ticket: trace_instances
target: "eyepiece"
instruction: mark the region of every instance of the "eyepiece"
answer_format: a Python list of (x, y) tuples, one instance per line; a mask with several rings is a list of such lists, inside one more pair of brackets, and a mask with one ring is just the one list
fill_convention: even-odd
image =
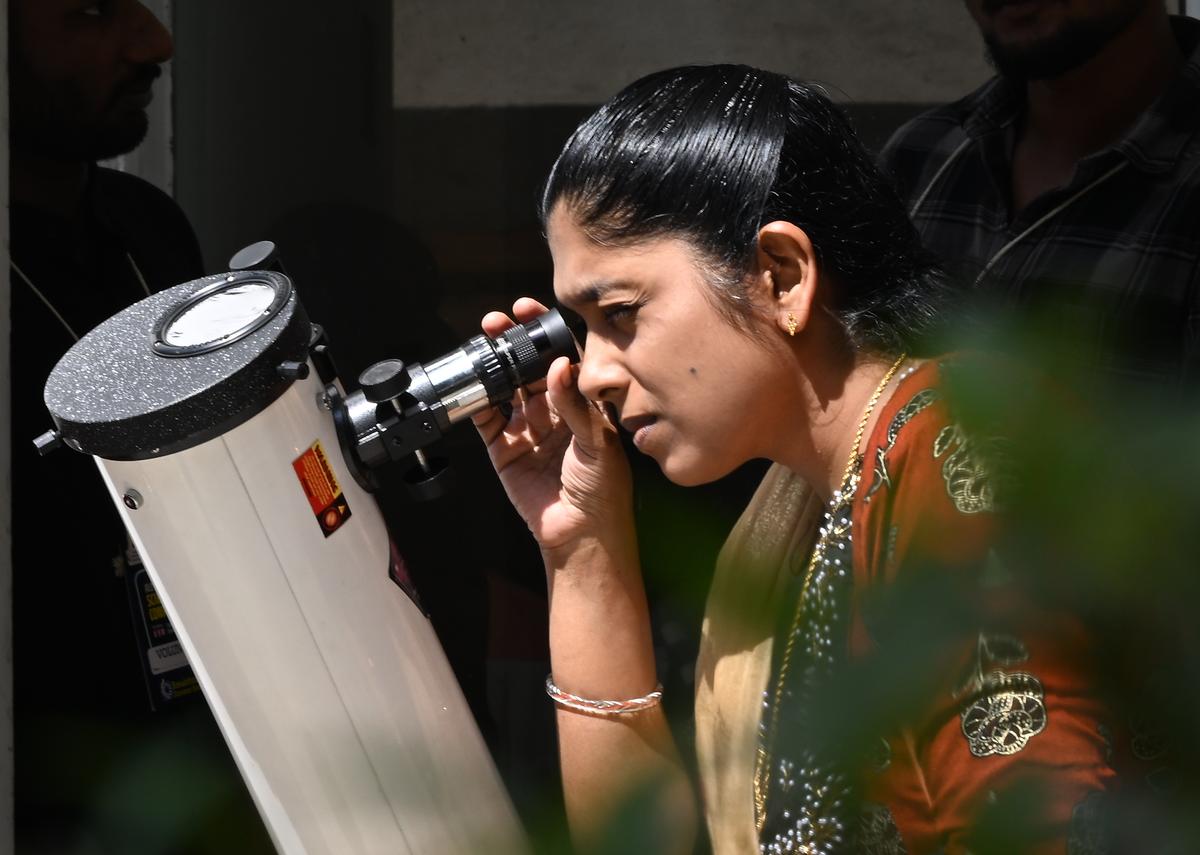
[(348, 461), (353, 460), (355, 477), (365, 489), (372, 489), (370, 471), (386, 462), (407, 456), (435, 442), (454, 425), (483, 410), (510, 400), (518, 389), (544, 377), (555, 359), (563, 355), (577, 363), (580, 355), (573, 335), (558, 310), (552, 310), (524, 324), (515, 326), (494, 338), (477, 334), (454, 351), (422, 364), (390, 359), (371, 365), (360, 377), (361, 390), (341, 399), (335, 387), (326, 388), (327, 397), (338, 400), (334, 413)]
[(571, 362), (577, 362), (579, 358), (574, 338), (558, 310), (554, 309), (525, 324), (513, 327), (500, 335), (496, 341), (497, 352), (509, 362), (508, 369), (514, 386), (526, 385), (545, 376), (554, 360), (561, 356), (567, 356)]

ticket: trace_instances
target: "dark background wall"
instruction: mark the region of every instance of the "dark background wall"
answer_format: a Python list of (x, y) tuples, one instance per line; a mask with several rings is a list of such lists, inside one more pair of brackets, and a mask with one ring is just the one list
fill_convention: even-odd
[[(221, 268), (235, 248), (276, 231), (282, 219), (315, 207), (371, 212), (404, 228), (430, 250), (444, 281), (443, 313), (458, 333), (470, 332), (481, 312), (528, 290), (545, 294), (550, 266), (533, 217), (537, 189), (558, 149), (576, 123), (607, 95), (642, 72), (682, 61), (748, 61), (822, 81), (847, 105), (866, 139), (875, 144), (920, 107), (966, 91), (986, 73), (971, 24), (959, 5), (931, 10), (918, 2), (825, 4), (769, 2), (754, 9), (720, 1), (655, 3), (649, 19), (627, 0), (603, 11), (529, 1), (433, 4), (418, 0), (351, 0), (335, 5), (309, 2), (209, 0), (174, 4), (176, 196), (196, 225), (211, 269)], [(389, 288), (406, 287), (404, 271), (382, 272), (365, 290), (386, 311)], [(333, 258), (344, 253), (335, 234), (322, 238), (322, 252)]]
[(257, 239), (280, 213), (317, 201), (336, 201), (386, 211), (392, 209), (390, 100), (391, 10), (389, 0), (348, 0), (339, 4), (257, 0), (253, 3), (214, 0), (208, 3), (175, 3), (173, 28), (176, 41), (174, 78), (176, 193), (199, 231), (209, 265), (219, 268), (238, 244)]

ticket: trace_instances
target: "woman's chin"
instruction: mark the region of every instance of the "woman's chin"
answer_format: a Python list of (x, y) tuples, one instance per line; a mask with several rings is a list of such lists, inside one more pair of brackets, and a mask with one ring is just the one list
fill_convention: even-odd
[(664, 460), (657, 460), (661, 470), (667, 479), (678, 486), (689, 487), (698, 486), (716, 481), (732, 470), (719, 471), (712, 466), (711, 462), (707, 465), (699, 460), (678, 459), (675, 455), (671, 455)]

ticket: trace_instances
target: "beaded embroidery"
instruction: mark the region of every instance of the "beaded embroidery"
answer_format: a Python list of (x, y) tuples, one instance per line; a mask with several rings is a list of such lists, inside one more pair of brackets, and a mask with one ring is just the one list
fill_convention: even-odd
[[(849, 601), (853, 579), (851, 569), (851, 514), (853, 497), (862, 471), (857, 467), (832, 498), (810, 558), (811, 572), (803, 583), (804, 594), (798, 598), (798, 611), (781, 658), (776, 696), (764, 693), (764, 709), (760, 724), (755, 780), (756, 819), (760, 833), (761, 853), (834, 853), (849, 831), (851, 794), (848, 776), (818, 758), (811, 748), (800, 748), (795, 756), (776, 756), (780, 709), (785, 703), (789, 711), (789, 727), (804, 733), (804, 721), (794, 721), (793, 711), (803, 717), (822, 684), (845, 658)], [(769, 800), (769, 794), (787, 795), (786, 799)]]
[[(864, 410), (840, 486), (833, 494), (802, 580), (778, 667), (774, 696), (764, 691), (754, 778), (755, 819), (762, 853), (804, 853), (808, 855), (832, 855), (860, 837), (860, 822), (855, 822), (858, 803), (847, 773), (809, 744), (778, 745), (781, 707), (787, 704), (789, 732), (804, 734), (810, 731), (806, 719), (822, 689), (846, 657), (852, 584), (852, 504), (861, 479), (863, 460), (859, 451), (871, 411), (906, 357), (902, 354), (884, 375)], [(772, 791), (787, 798), (769, 799)]]
[(1068, 855), (1109, 855), (1114, 849), (1111, 807), (1102, 793), (1092, 791), (1079, 803), (1073, 809), (1066, 849)]

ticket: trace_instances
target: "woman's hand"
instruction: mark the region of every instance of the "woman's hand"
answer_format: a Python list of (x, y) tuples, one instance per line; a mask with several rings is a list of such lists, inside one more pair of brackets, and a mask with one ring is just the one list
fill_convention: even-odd
[[(577, 385), (578, 368), (562, 356), (551, 365), (545, 381), (521, 392), (512, 401), (512, 414), (507, 420), (497, 407), (475, 416), (474, 421), (510, 499), (545, 552), (571, 546), (587, 536), (632, 535), (631, 480), (628, 464), (614, 427), (600, 408), (582, 396)], [(548, 310), (532, 298), (522, 298), (514, 304), (513, 314), (518, 322), (527, 322)], [(500, 312), (491, 312), (481, 321), (484, 332), (493, 338), (514, 325), (514, 320)]]

